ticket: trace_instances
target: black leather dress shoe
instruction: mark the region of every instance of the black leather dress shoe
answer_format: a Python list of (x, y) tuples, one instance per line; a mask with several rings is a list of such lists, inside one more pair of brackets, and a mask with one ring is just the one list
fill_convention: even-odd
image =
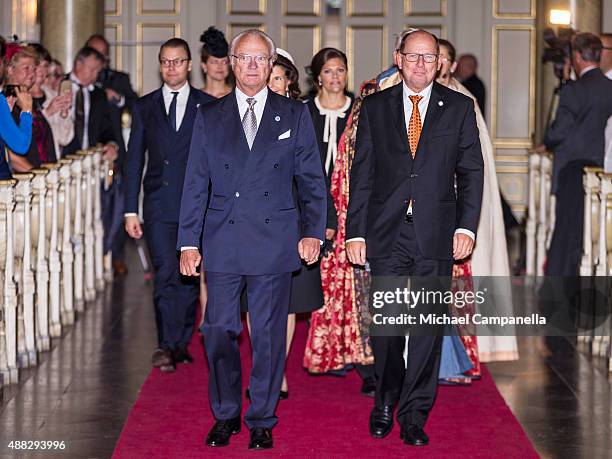
[(380, 407), (374, 407), (370, 415), (369, 427), (371, 436), (375, 438), (384, 438), (390, 433), (393, 427), (393, 406), (391, 405)]
[(363, 381), (361, 388), (361, 394), (370, 397), (375, 397), (376, 386), (376, 382), (374, 378), (365, 378)]
[(240, 416), (229, 420), (218, 420), (213, 426), (206, 438), (206, 445), (213, 447), (220, 447), (229, 445), (230, 437), (240, 432), (241, 424)]
[(171, 372), (175, 371), (175, 364), (172, 352), (168, 350), (164, 349), (156, 349), (153, 354), (152, 359), (152, 363), (153, 367), (159, 368), (163, 372)]
[(272, 430), (267, 428), (256, 427), (250, 430), (250, 439), (248, 448), (251, 449), (258, 450), (269, 449), (273, 447)]
[(187, 348), (181, 348), (183, 347), (176, 349), (174, 352), (174, 359), (176, 363), (184, 363), (189, 364), (193, 363), (193, 359), (192, 355), (188, 352)]
[(403, 439), (404, 443), (409, 445), (418, 446), (424, 446), (428, 445), (429, 439), (427, 435), (422, 428), (413, 424), (409, 424), (406, 428), (402, 428), (400, 434), (400, 438)]

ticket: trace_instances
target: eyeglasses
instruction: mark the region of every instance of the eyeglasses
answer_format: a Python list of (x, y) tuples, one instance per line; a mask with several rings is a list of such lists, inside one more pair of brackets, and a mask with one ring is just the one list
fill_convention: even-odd
[(241, 54), (242, 55), (232, 55), (230, 56), (238, 60), (241, 65), (245, 65), (249, 64), (254, 61), (258, 66), (262, 66), (268, 63), (271, 57), (263, 55), (253, 56)]
[(178, 67), (182, 66), (184, 62), (191, 60), (187, 58), (178, 58), (176, 59), (171, 59), (173, 60), (167, 59), (160, 59), (159, 61), (162, 66), (167, 68), (170, 67)]
[(418, 62), (419, 58), (422, 57), (424, 62), (427, 63), (433, 63), (437, 60), (438, 56), (437, 54), (425, 53), (427, 54), (409, 53), (404, 53), (400, 52), (400, 53), (407, 62)]

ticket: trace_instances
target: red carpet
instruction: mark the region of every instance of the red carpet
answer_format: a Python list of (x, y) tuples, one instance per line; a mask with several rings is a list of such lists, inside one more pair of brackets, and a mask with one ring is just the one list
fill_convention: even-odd
[[(383, 440), (371, 439), (368, 430), (368, 418), (373, 400), (359, 394), (360, 379), (354, 370), (344, 378), (329, 376), (310, 376), (302, 370), (301, 363), (307, 330), (305, 322), (298, 322), (295, 339), (288, 363), (289, 399), (281, 402), (277, 411), (279, 423), (274, 430), (275, 448), (262, 455), (285, 457), (393, 457), (397, 456), (424, 457), (482, 457), (525, 458), (538, 457), (526, 435), (497, 390), (489, 373), (483, 367), (483, 378), (469, 387), (440, 386), (437, 401), (426, 427), (431, 442), (429, 446), (420, 448), (406, 446), (399, 440), (399, 428), (396, 424), (392, 433)], [(233, 437), (229, 447), (215, 449), (205, 446), (204, 439), (213, 422), (207, 399), (207, 370), (199, 335), (195, 335), (190, 349), (196, 360), (193, 365), (180, 365), (176, 373), (168, 375), (155, 370), (148, 377), (128, 418), (114, 452), (114, 458), (169, 458), (242, 457), (250, 453), (247, 449), (249, 434), (244, 424), (240, 434)], [(241, 344), (243, 363), (243, 384), (245, 384), (250, 366), (250, 346), (247, 338)]]

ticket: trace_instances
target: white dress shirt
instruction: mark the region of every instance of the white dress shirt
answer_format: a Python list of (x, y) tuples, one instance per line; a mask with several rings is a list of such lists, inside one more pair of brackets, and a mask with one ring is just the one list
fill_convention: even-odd
[[(428, 86), (418, 93), (412, 90), (402, 81), (403, 91), (403, 105), (405, 117), (405, 122), (406, 132), (408, 132), (409, 128), (410, 119), (412, 115), (413, 105), (412, 101), (408, 97), (414, 95), (422, 96), (422, 99), (418, 102), (418, 106), (422, 127), (424, 124), (426, 115), (432, 92), (433, 82)], [(457, 228), (454, 234), (464, 234), (470, 237), (474, 242), (475, 238), (475, 234), (470, 230), (462, 228)], [(365, 238), (361, 237), (357, 237), (346, 240), (346, 242), (359, 241), (365, 242)], [(408, 212), (412, 212), (411, 205)]]
[(170, 106), (174, 96), (172, 93), (178, 91), (176, 107), (176, 121), (175, 125), (178, 132), (185, 113), (190, 91), (190, 84), (186, 81), (182, 87), (177, 90), (175, 89), (171, 89), (166, 83), (162, 87), (162, 93), (167, 116), (168, 115)]
[[(84, 150), (89, 148), (88, 130), (90, 106), (91, 104), (90, 92), (96, 88), (91, 84), (87, 86), (83, 86), (84, 115), (84, 123), (83, 136), (81, 148)], [(69, 77), (72, 82), (72, 101), (73, 99), (71, 114), (72, 120), (76, 122), (76, 97), (81, 83), (79, 79), (71, 72)]]
[[(266, 85), (262, 90), (253, 96), (256, 102), (253, 108), (256, 117), (257, 123), (258, 129), (262, 119), (263, 113), (267, 99), (268, 92), (268, 88)], [(246, 99), (252, 97), (245, 94), (237, 87), (236, 87), (235, 91), (238, 107), (241, 122), (242, 120), (249, 106), (249, 105)]]

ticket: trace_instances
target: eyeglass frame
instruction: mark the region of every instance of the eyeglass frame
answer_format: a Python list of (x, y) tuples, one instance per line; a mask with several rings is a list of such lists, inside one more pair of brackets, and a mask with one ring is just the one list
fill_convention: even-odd
[[(271, 61), (272, 56), (265, 56), (263, 55), (253, 56), (245, 54), (239, 55), (235, 55), (233, 54), (229, 56), (237, 60), (239, 64), (244, 65), (249, 65), (253, 61), (258, 66), (263, 66)], [(261, 63), (256, 60), (259, 58), (265, 58), (265, 61), (261, 61)], [(241, 60), (244, 58), (246, 60)]]
[[(421, 57), (423, 58), (423, 62), (428, 64), (435, 63), (439, 58), (439, 54), (431, 53), (418, 53), (404, 52), (398, 51), (398, 52), (406, 62), (418, 62)], [(411, 61), (407, 59), (408, 54), (409, 55), (413, 55), (417, 56), (416, 60)], [(431, 62), (427, 62), (425, 56), (434, 56), (434, 58)]]
[(190, 61), (192, 59), (186, 58), (178, 58), (174, 59), (159, 59), (159, 62), (162, 67), (168, 68), (172, 67), (173, 68), (181, 67), (186, 61)]

